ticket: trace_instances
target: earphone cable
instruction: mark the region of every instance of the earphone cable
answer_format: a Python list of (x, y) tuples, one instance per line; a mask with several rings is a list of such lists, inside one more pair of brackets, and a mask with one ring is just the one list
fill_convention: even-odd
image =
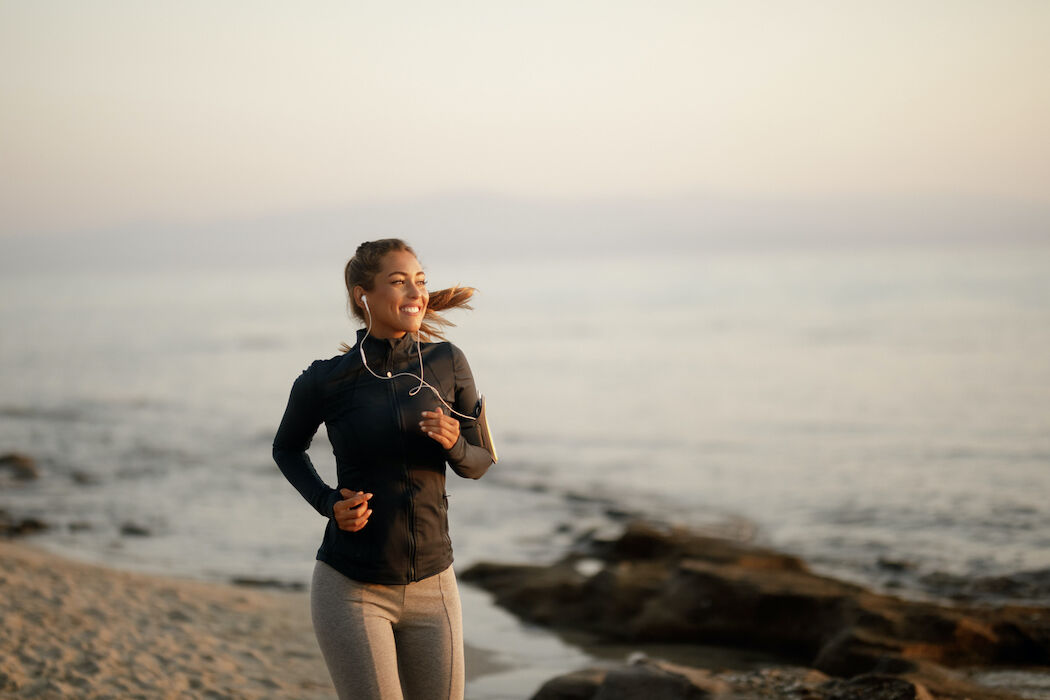
[(415, 337), (417, 353), (419, 359), (420, 371), (419, 376), (409, 372), (401, 372), (384, 376), (377, 373), (368, 366), (363, 346), (365, 339), (369, 337), (372, 320), (366, 298), (362, 297), (367, 317), (367, 325), (365, 335), (358, 344), (359, 351), (363, 366), (375, 377), (382, 380), (392, 380), (398, 377), (407, 376), (418, 380), (419, 384), (408, 392), (410, 396), (415, 396), (424, 387), (429, 388), (440, 402), (453, 414), (468, 420), (478, 420), (475, 416), (466, 415), (455, 410), (444, 400), (436, 388), (424, 380), (423, 361), (418, 333)]

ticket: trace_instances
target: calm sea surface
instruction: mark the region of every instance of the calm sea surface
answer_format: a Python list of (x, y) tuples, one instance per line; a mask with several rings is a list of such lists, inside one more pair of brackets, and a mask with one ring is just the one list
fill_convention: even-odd
[[(473, 312), (454, 312), (450, 338), (465, 350), (488, 401), (502, 460), (482, 481), (449, 480), (458, 568), (481, 559), (543, 561), (557, 558), (580, 533), (611, 528), (610, 510), (634, 512), (754, 539), (796, 552), (824, 571), (879, 586), (895, 575), (906, 591), (926, 574), (999, 575), (1050, 566), (1050, 247), (965, 247), (726, 252), (648, 258), (443, 263), (422, 251), (432, 289), (461, 281), (481, 288)], [(125, 273), (24, 271), (0, 279), (0, 451), (17, 450), (37, 458), (42, 477), (28, 486), (0, 488), (0, 507), (18, 515), (38, 515), (54, 526), (40, 541), (49, 547), (118, 566), (216, 579), (244, 576), (305, 583), (324, 524), (283, 479), (270, 459), (270, 444), (292, 381), (314, 358), (334, 356), (355, 329), (347, 319), (339, 260), (312, 268), (265, 267)], [(321, 475), (334, 478), (334, 462), (322, 429), (311, 452)], [(145, 529), (149, 536), (120, 534), (127, 524)]]

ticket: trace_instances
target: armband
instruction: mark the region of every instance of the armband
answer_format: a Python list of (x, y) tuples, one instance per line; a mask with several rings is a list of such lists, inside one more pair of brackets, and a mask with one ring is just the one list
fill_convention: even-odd
[(475, 409), (475, 421), (477, 425), (482, 447), (488, 451), (494, 463), (498, 462), (498, 456), (491, 431), (487, 419), (485, 398), (481, 396)]

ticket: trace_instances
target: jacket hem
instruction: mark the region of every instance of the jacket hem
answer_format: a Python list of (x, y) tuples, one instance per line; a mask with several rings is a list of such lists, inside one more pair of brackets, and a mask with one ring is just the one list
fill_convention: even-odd
[(403, 576), (398, 576), (388, 571), (383, 571), (359, 566), (355, 566), (336, 556), (334, 557), (323, 549), (318, 551), (316, 559), (325, 563), (348, 578), (358, 582), (385, 585), (406, 585), (410, 583), (414, 583), (445, 571), (453, 564), (454, 558), (451, 554), (437, 563), (425, 568), (417, 568), (415, 577)]

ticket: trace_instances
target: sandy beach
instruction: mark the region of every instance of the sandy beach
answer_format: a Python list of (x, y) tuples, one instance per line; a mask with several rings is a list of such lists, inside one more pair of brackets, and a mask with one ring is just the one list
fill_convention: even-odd
[(3, 697), (24, 698), (333, 698), (334, 693), (313, 636), (307, 594), (249, 590), (233, 586), (134, 574), (66, 560), (21, 543), (0, 542), (0, 693)]
[[(336, 697), (311, 629), (308, 593), (255, 590), (236, 586), (131, 573), (68, 560), (19, 542), (0, 541), (0, 696), (8, 698), (292, 698), (307, 700)], [(475, 677), (491, 670), (483, 652), (467, 648), (468, 676)]]

